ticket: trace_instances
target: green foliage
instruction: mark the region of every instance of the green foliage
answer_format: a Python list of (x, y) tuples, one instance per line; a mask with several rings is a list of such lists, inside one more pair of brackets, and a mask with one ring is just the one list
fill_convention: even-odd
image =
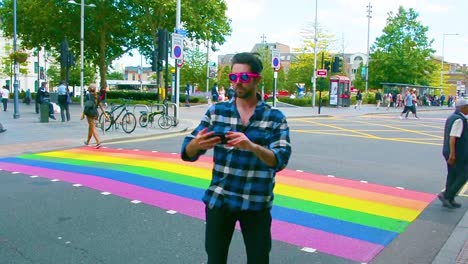
[(115, 71), (113, 72), (108, 73), (107, 78), (107, 79), (112, 80), (124, 80), (124, 76), (123, 73)]
[[(85, 61), (99, 67), (101, 86), (106, 85), (106, 75), (110, 63), (132, 49), (138, 49), (147, 59), (151, 57), (155, 41), (155, 33), (158, 28), (173, 29), (175, 21), (176, 1), (154, 0), (123, 0), (119, 1), (94, 1), (95, 7), (85, 7), (84, 25), (85, 39), (84, 51)], [(28, 49), (43, 46), (48, 50), (60, 50), (60, 43), (67, 38), (71, 52), (79, 55), (81, 14), (79, 5), (70, 4), (66, 1), (34, 0), (22, 0), (17, 9), (17, 28), (18, 36), (22, 41), (22, 45)], [(204, 1), (181, 1), (184, 12), (181, 23), (186, 26), (189, 39), (198, 40), (209, 40), (215, 45), (225, 43), (225, 37), (231, 33), (230, 22), (225, 15), (227, 6), (224, 0), (208, 0)], [(0, 15), (2, 19), (1, 28), (9, 38), (13, 35), (13, 23), (12, 0), (5, 0), (0, 7)]]
[(383, 35), (378, 38), (371, 48), (371, 58), (369, 62), (369, 67), (370, 71), (369, 82), (372, 87), (380, 87), (382, 82), (405, 83), (411, 84), (428, 85), (432, 73), (435, 69), (434, 64), (429, 60), (433, 55), (434, 51), (431, 47), (433, 40), (429, 41), (426, 35), (428, 31), (428, 27), (423, 26), (417, 19), (418, 15), (411, 7), (407, 12), (401, 5), (397, 14), (390, 12), (387, 19), (387, 24), (383, 31)]
[(219, 71), (218, 76), (218, 81), (220, 85), (221, 86), (225, 86), (226, 88), (227, 89), (230, 85), (230, 81), (228, 77), (228, 75), (231, 71), (231, 66), (229, 65), (225, 65), (224, 68)]
[(197, 85), (200, 87), (204, 87), (206, 82), (207, 65), (206, 60), (206, 54), (201, 51), (199, 46), (196, 46), (195, 48), (188, 50), (184, 54), (184, 65), (181, 69), (180, 74), (181, 78), (180, 85), (181, 90), (185, 92), (185, 86), (189, 81), (193, 86)]
[(364, 66), (362, 63), (361, 64), (356, 71), (355, 78), (355, 79), (353, 82), (354, 87), (359, 90), (362, 91), (366, 90), (365, 89), (365, 81), (362, 77), (362, 70)]

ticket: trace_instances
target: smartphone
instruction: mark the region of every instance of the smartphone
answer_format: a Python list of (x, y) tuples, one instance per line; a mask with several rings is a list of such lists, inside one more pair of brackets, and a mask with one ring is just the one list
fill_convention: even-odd
[(216, 137), (220, 137), (221, 139), (221, 144), (227, 144), (228, 140), (226, 137), (226, 135), (221, 133), (215, 133), (211, 136)]

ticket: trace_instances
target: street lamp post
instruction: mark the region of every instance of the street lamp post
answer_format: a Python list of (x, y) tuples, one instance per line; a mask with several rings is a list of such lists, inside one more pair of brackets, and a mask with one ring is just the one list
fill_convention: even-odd
[(90, 7), (94, 7), (97, 5), (93, 4), (85, 5), (84, 0), (81, 0), (81, 4), (79, 4), (74, 0), (69, 0), (68, 2), (69, 4), (80, 5), (81, 9), (80, 22), (80, 90), (80, 98), (81, 108), (83, 108), (84, 104), (84, 96), (83, 98), (84, 92), (84, 24), (85, 6)]
[(444, 60), (444, 48), (445, 36), (452, 35), (460, 35), (457, 33), (443, 33), (442, 44), (442, 52), (441, 65), (440, 82), (440, 87), (443, 88), (443, 84)]
[(318, 38), (317, 34), (318, 28), (317, 16), (318, 0), (316, 0), (315, 3), (315, 20), (314, 39), (314, 70), (312, 80), (313, 87), (312, 102), (312, 107), (315, 107), (316, 87), (317, 71), (317, 48)]
[(368, 28), (367, 37), (367, 51), (366, 68), (365, 79), (366, 77), (365, 89), (366, 95), (368, 91), (369, 70), (369, 59), (370, 53), (369, 46), (370, 28), (370, 19), (372, 18), (371, 13), (372, 12), (371, 9), (372, 7), (370, 1), (367, 7)]
[[(14, 89), (14, 119), (16, 119), (20, 118), (19, 109), (19, 97), (18, 92), (19, 88), (18, 81), (19, 68), (19, 64), (15, 56), (14, 61), (14, 85), (13, 83)], [(15, 0), (13, 2), (13, 33), (13, 50), (14, 54), (16, 52), (17, 44), (17, 31), (16, 27), (17, 17), (16, 18), (17, 10), (17, 1)], [(10, 89), (10, 87), (7, 88)]]

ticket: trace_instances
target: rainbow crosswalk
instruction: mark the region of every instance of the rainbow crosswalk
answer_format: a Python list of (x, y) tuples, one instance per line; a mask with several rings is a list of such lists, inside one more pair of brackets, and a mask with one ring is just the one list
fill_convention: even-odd
[[(435, 197), (435, 195), (350, 180), (285, 169), (276, 175), (275, 199), (272, 211), (273, 220), (272, 227), (273, 239), (302, 247), (312, 248), (321, 252), (360, 262), (369, 262), (387, 245), (408, 227)], [(80, 184), (95, 189), (133, 200), (138, 200), (144, 203), (168, 210), (174, 210), (182, 214), (204, 220), (204, 204), (200, 201), (211, 177), (212, 158), (204, 157), (194, 163), (185, 162), (180, 159), (180, 155), (147, 151), (104, 148), (97, 150), (93, 148), (83, 147), (74, 149), (47, 152), (0, 159), (0, 169)]]

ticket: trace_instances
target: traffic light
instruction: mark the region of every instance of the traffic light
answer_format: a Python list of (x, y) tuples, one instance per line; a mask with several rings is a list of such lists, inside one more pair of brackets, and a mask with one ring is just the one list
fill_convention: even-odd
[(330, 71), (330, 62), (329, 61), (325, 61), (325, 69), (328, 71)]
[(337, 56), (335, 56), (332, 64), (332, 71), (333, 73), (337, 73), (341, 72), (341, 58)]
[(157, 69), (158, 54), (157, 50), (153, 50), (151, 61), (151, 68), (153, 72), (157, 72), (158, 68)]
[(167, 62), (168, 58), (168, 46), (167, 48), (168, 33), (166, 29), (159, 29), (157, 33), (158, 43), (158, 58), (159, 60), (163, 60)]
[(76, 62), (75, 64), (75, 58), (73, 53), (69, 52), (68, 55), (68, 62), (67, 66), (69, 67), (71, 66), (75, 66)]

